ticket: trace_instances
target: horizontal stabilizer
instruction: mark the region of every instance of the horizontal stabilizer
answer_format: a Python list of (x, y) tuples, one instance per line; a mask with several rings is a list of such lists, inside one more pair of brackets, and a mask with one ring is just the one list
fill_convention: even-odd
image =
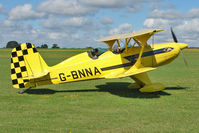
[(22, 78), (25, 80), (31, 80), (41, 78), (49, 74), (48, 70), (47, 72), (39, 73), (35, 75), (30, 75), (27, 77)]

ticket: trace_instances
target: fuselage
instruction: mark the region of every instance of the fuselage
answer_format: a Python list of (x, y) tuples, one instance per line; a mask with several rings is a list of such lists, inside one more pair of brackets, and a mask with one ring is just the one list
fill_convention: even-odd
[[(113, 73), (119, 71), (123, 71), (127, 70), (134, 65), (140, 53), (141, 47), (131, 47), (126, 49), (121, 53), (120, 54), (116, 54), (109, 50), (100, 55), (97, 59), (93, 59), (89, 56), (87, 52), (82, 53), (69, 58), (62, 62), (54, 66), (50, 67), (50, 75), (51, 83), (55, 84), (69, 82), (84, 80), (96, 79), (103, 78), (108, 74)], [(187, 47), (187, 44), (179, 43), (162, 43), (164, 44), (160, 44), (148, 45), (146, 46), (142, 55), (141, 62), (141, 64), (145, 67), (156, 67), (170, 63), (172, 61), (179, 55), (180, 49)], [(46, 82), (40, 82), (39, 85), (47, 84), (46, 83)]]

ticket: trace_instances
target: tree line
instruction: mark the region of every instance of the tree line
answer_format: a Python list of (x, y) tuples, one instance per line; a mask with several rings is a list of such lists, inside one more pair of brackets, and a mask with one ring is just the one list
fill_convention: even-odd
[[(14, 48), (20, 45), (21, 44), (16, 41), (9, 41), (6, 46), (6, 48)], [(47, 44), (42, 44), (41, 46), (37, 46), (36, 48), (49, 48)], [(59, 44), (53, 44), (51, 48), (61, 48), (57, 45)]]

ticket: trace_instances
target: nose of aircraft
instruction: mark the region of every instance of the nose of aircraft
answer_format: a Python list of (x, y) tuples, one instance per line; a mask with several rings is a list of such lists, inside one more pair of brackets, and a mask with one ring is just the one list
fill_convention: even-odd
[(180, 43), (177, 45), (181, 48), (179, 49), (183, 49), (187, 47), (188, 47), (188, 45), (184, 43)]

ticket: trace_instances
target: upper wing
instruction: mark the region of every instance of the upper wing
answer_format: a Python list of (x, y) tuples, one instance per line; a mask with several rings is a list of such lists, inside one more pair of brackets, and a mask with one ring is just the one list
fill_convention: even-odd
[(131, 33), (125, 34), (120, 34), (115, 36), (111, 36), (107, 37), (97, 40), (97, 42), (103, 42), (107, 44), (107, 46), (108, 44), (110, 48), (112, 47), (116, 40), (120, 39), (124, 39), (131, 38), (138, 40), (142, 42), (143, 41), (141, 40), (146, 41), (154, 34), (158, 32), (164, 31), (161, 29), (147, 29), (149, 30), (144, 30), (136, 32), (135, 31)]

